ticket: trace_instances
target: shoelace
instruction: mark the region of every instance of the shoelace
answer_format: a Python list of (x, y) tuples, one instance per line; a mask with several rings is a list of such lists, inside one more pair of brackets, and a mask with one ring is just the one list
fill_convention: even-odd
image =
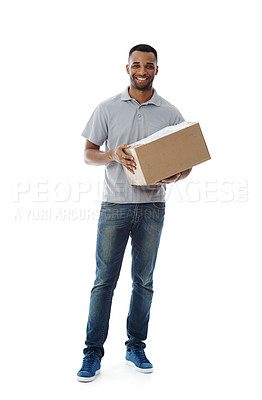
[(82, 369), (87, 370), (85, 371), (91, 372), (94, 364), (96, 362), (97, 358), (94, 354), (88, 354), (87, 356), (83, 358), (83, 362)]
[(146, 356), (143, 348), (139, 347), (135, 347), (132, 349), (133, 351), (137, 356), (138, 357), (140, 362), (143, 363), (150, 363)]

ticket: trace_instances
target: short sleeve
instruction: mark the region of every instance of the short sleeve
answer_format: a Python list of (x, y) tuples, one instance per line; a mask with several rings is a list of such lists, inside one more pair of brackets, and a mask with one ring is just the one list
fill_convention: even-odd
[(105, 141), (107, 140), (108, 136), (108, 126), (107, 122), (106, 113), (102, 105), (100, 103), (94, 111), (86, 125), (85, 129), (84, 130), (81, 135), (93, 143), (99, 146), (102, 146)]
[(175, 121), (174, 125), (178, 124), (185, 121), (184, 118), (178, 109), (176, 109), (177, 113), (176, 111), (175, 117)]

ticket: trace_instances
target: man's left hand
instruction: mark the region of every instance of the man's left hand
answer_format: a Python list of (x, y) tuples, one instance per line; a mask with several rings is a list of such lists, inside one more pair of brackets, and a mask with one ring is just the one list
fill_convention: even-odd
[(156, 185), (167, 184), (177, 182), (180, 178), (182, 174), (180, 173), (178, 173), (174, 175), (169, 177), (156, 182), (155, 183)]

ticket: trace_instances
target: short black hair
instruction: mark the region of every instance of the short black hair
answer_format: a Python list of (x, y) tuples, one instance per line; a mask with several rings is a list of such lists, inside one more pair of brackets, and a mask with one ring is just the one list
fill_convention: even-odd
[(156, 60), (157, 63), (157, 52), (152, 46), (145, 44), (140, 44), (131, 48), (129, 52), (129, 59), (131, 55), (134, 51), (150, 52), (154, 53)]

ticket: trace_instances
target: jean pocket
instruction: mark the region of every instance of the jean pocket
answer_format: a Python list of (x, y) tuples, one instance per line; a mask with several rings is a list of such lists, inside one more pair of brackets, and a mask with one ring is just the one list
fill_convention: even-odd
[(116, 205), (116, 203), (112, 202), (103, 201), (102, 204), (102, 206), (107, 207), (112, 207)]
[(165, 209), (165, 202), (154, 202), (153, 204), (156, 209)]

